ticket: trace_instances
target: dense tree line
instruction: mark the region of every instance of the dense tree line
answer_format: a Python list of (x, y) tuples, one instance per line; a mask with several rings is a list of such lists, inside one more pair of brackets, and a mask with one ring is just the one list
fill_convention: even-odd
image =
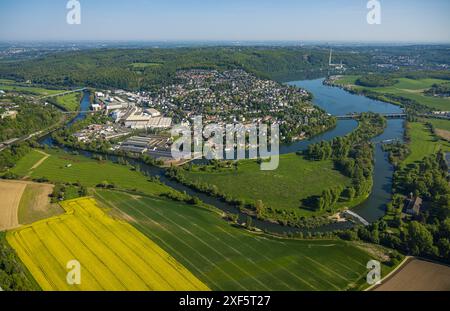
[(5, 237), (5, 233), (0, 233), (0, 288), (5, 291), (27, 291), (40, 290), (40, 289), (33, 279), (30, 273), (29, 273), (21, 262), (14, 250), (7, 244)]
[[(408, 168), (404, 168), (396, 172), (394, 178), (394, 194), (392, 200), (387, 207), (387, 216), (375, 223), (367, 227), (361, 227), (340, 233), (341, 237), (348, 239), (358, 239), (387, 246), (412, 255), (421, 256), (442, 260), (450, 262), (450, 190), (448, 168), (443, 153), (439, 152), (424, 159)], [(428, 207), (421, 211), (419, 216), (410, 220), (406, 220), (401, 216), (405, 205), (405, 199), (411, 192), (415, 195), (420, 196)]]
[[(0, 172), (3, 172), (10, 168), (14, 166), (17, 161), (25, 155), (31, 150), (30, 143), (24, 142), (25, 143), (15, 144), (7, 148), (0, 152)], [(15, 177), (12, 173), (7, 173), (2, 177), (12, 179)]]

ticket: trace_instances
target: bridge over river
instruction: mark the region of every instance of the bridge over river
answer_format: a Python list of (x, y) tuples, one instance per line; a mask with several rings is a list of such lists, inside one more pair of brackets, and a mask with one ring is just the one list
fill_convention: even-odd
[[(402, 119), (406, 118), (407, 114), (405, 113), (380, 113), (380, 115), (386, 118), (391, 119)], [(355, 113), (353, 114), (341, 115), (335, 116), (336, 118), (340, 120), (357, 119), (362, 115), (360, 114)]]

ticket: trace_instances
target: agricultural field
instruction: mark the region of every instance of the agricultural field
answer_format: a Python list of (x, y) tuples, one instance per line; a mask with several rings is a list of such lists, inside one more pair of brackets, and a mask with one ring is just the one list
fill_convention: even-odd
[(308, 216), (318, 213), (302, 207), (302, 200), (314, 195), (320, 195), (324, 189), (339, 185), (346, 186), (350, 184), (350, 179), (334, 169), (332, 161), (310, 161), (305, 159), (301, 156), (294, 154), (286, 154), (280, 156), (280, 162), (277, 170), (269, 171), (261, 171), (259, 165), (253, 160), (239, 162), (238, 170), (232, 169), (228, 169), (217, 172), (187, 171), (182, 173), (191, 181), (195, 181), (217, 186), (220, 191), (234, 198), (238, 198), (247, 201), (255, 202), (260, 199), (265, 206), (284, 210), (295, 213), (300, 216)]
[[(12, 231), (7, 233), (7, 241), (14, 248), (25, 265), (43, 290), (208, 290), (209, 288), (199, 280), (183, 266), (156, 244), (130, 225), (123, 221), (115, 220), (104, 213), (97, 205), (95, 200), (91, 198), (81, 198), (60, 203), (66, 212), (64, 215), (52, 217)], [(66, 279), (68, 271), (66, 265), (73, 260), (77, 260), (81, 267), (81, 279), (79, 284), (69, 285)]]
[(14, 167), (11, 171), (15, 174), (19, 176), (27, 176), (32, 170), (40, 165), (48, 156), (47, 154), (40, 150), (34, 149), (33, 149), (22, 158), (20, 160)]
[(446, 141), (450, 142), (450, 120), (438, 119), (426, 119), (425, 122), (430, 123), (433, 125), (436, 135)]
[[(366, 264), (370, 259), (377, 258), (377, 254), (367, 252), (365, 248), (340, 240), (300, 240), (276, 238), (260, 234), (251, 233), (233, 226), (224, 221), (217, 210), (194, 206), (152, 197), (137, 196), (116, 191), (96, 190), (96, 198), (112, 216), (123, 218), (170, 254), (213, 290), (335, 290), (358, 289), (365, 286)], [(383, 275), (390, 270), (383, 265), (382, 269)]]
[(376, 291), (450, 291), (450, 266), (435, 263), (414, 258), (409, 261), (379, 286), (374, 289)]
[(19, 225), (18, 214), (19, 204), (23, 193), (26, 187), (26, 183), (22, 182), (14, 181), (8, 181), (0, 180), (0, 198), (1, 196), (0, 205), (0, 231), (2, 231), (17, 227)]
[(57, 104), (61, 105), (61, 106), (66, 108), (69, 111), (75, 111), (79, 110), (80, 103), (82, 94), (78, 92), (75, 93), (71, 93), (64, 95), (55, 97)]
[(133, 170), (130, 166), (115, 164), (109, 161), (101, 161), (88, 158), (83, 156), (71, 154), (61, 150), (51, 149), (44, 151), (50, 155), (38, 166), (31, 170), (35, 164), (27, 156), (23, 157), (11, 171), (20, 176), (29, 175), (29, 178), (46, 178), (53, 182), (78, 182), (87, 187), (92, 187), (102, 183), (112, 184), (117, 187), (130, 190), (135, 190), (149, 194), (159, 194), (171, 191), (168, 187), (154, 182), (150, 182), (147, 177), (137, 171)]
[(450, 143), (440, 139), (438, 137), (434, 136), (430, 129), (423, 123), (417, 122), (411, 122), (407, 124), (409, 124), (410, 128), (409, 133), (410, 131), (411, 141), (409, 147), (411, 152), (409, 156), (407, 157), (403, 163), (405, 165), (421, 160), (425, 157), (429, 155), (433, 154), (440, 150), (446, 151), (450, 151)]
[(446, 111), (450, 110), (450, 98), (434, 97), (425, 95), (423, 92), (430, 88), (434, 84), (439, 84), (449, 82), (445, 80), (427, 78), (429, 79), (420, 79), (416, 80), (405, 78), (395, 78), (399, 81), (390, 87), (367, 87), (356, 85), (355, 82), (360, 76), (352, 76), (344, 76), (336, 81), (337, 84), (346, 85), (356, 90), (360, 90), (365, 89), (382, 94), (390, 94), (404, 97), (410, 99), (415, 100), (421, 104), (433, 109)]

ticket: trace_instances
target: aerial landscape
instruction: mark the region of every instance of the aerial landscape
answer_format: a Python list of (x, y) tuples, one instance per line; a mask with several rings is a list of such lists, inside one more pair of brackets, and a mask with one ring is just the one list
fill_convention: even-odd
[[(102, 7), (99, 1), (68, 0), (56, 5), (51, 0), (28, 5), (25, 1), (5, 0), (0, 5), (0, 291), (158, 291), (201, 292), (198, 297), (213, 297), (203, 292), (255, 292), (260, 294), (233, 302), (240, 306), (270, 306), (270, 292), (328, 291), (450, 291), (450, 40), (449, 3), (443, 0), (386, 2), (349, 0), (318, 4), (312, 1), (232, 1), (213, 3), (205, 1), (138, 1), (135, 8), (121, 1), (111, 1), (111, 7)], [(177, 306), (216, 306), (225, 302), (190, 299), (176, 298)], [(310, 12), (303, 20), (297, 20), (296, 13)], [(338, 23), (327, 22), (332, 10)], [(410, 10), (403, 14), (401, 3), (408, 3)], [(113, 19), (126, 20), (126, 25), (114, 24)], [(162, 13), (150, 19), (144, 15)]]

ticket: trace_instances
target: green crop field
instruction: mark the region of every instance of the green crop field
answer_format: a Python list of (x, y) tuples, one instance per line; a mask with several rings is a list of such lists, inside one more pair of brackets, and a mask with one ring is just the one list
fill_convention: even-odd
[(439, 84), (449, 82), (445, 80), (427, 78), (429, 79), (420, 79), (416, 80), (405, 78), (397, 78), (398, 82), (392, 86), (386, 87), (367, 87), (355, 85), (355, 82), (360, 76), (344, 76), (335, 82), (337, 83), (350, 86), (355, 89), (359, 90), (364, 89), (382, 94), (390, 94), (403, 97), (414, 100), (421, 104), (429, 107), (433, 109), (446, 111), (450, 110), (450, 98), (434, 97), (425, 95), (423, 92), (430, 88), (434, 84)]
[(51, 203), (49, 195), (52, 193), (53, 187), (52, 185), (39, 183), (28, 183), (20, 199), (18, 211), (18, 219), (20, 224), (29, 224), (39, 220), (43, 219), (63, 213), (63, 211), (59, 205), (55, 203)]
[[(367, 271), (366, 266), (369, 259), (376, 258), (348, 242), (333, 240), (299, 240), (275, 238), (255, 234), (233, 227), (227, 223), (213, 210), (150, 197), (139, 197), (115, 191), (97, 190), (96, 195), (98, 201), (102, 202), (104, 207), (110, 208), (113, 215), (122, 217), (170, 254), (210, 288), (214, 290), (342, 290), (359, 287), (364, 284)], [(382, 271), (384, 275), (388, 270), (384, 265)]]
[(162, 65), (161, 63), (154, 63), (148, 62), (150, 63), (132, 63), (130, 66), (134, 69), (143, 69), (149, 67), (158, 67)]
[[(150, 181), (143, 175), (140, 172), (134, 171), (128, 166), (116, 164), (109, 161), (101, 161), (95, 160), (79, 155), (75, 155), (59, 150), (54, 150), (50, 149), (45, 151), (51, 155), (30, 173), (30, 178), (40, 178), (44, 177), (53, 182), (79, 182), (84, 185), (89, 187), (104, 182), (115, 185), (123, 189), (135, 190), (150, 194), (158, 194), (170, 191), (170, 188)], [(26, 156), (17, 162), (17, 166), (11, 171), (19, 175), (25, 175), (34, 164), (30, 158), (32, 156)]]
[(411, 142), (409, 146), (412, 153), (404, 160), (403, 164), (409, 164), (421, 160), (425, 157), (429, 155), (433, 154), (440, 150), (450, 151), (450, 143), (444, 141), (433, 135), (430, 129), (423, 123), (417, 122), (412, 122), (414, 123), (409, 123), (410, 129)]
[(63, 92), (65, 91), (63, 90), (51, 90), (39, 87), (29, 86), (18, 85), (11, 82), (8, 82), (4, 83), (0, 83), (0, 90), (8, 91), (23, 92), (24, 92), (36, 95), (40, 95), (44, 96), (56, 94)]
[(348, 85), (353, 86), (355, 85), (355, 81), (360, 77), (356, 75), (344, 75), (346, 76), (341, 76), (337, 81), (336, 79), (336, 83), (344, 85)]
[(81, 93), (79, 92), (75, 92), (77, 93), (71, 93), (64, 95), (56, 97), (56, 102), (60, 105), (66, 108), (67, 110), (72, 111), (76, 111), (79, 109), (81, 97)]
[(253, 160), (245, 161), (241, 161), (237, 171), (233, 169), (217, 172), (188, 171), (183, 174), (190, 180), (215, 185), (222, 192), (233, 197), (254, 202), (261, 199), (265, 206), (290, 211), (302, 216), (307, 216), (318, 213), (310, 210), (301, 208), (301, 200), (314, 195), (320, 195), (324, 189), (337, 185), (346, 186), (350, 184), (350, 179), (346, 177), (339, 172), (334, 170), (332, 161), (310, 161), (305, 159), (301, 156), (294, 154), (281, 155), (279, 166), (276, 170), (270, 171), (261, 171), (259, 165)]

